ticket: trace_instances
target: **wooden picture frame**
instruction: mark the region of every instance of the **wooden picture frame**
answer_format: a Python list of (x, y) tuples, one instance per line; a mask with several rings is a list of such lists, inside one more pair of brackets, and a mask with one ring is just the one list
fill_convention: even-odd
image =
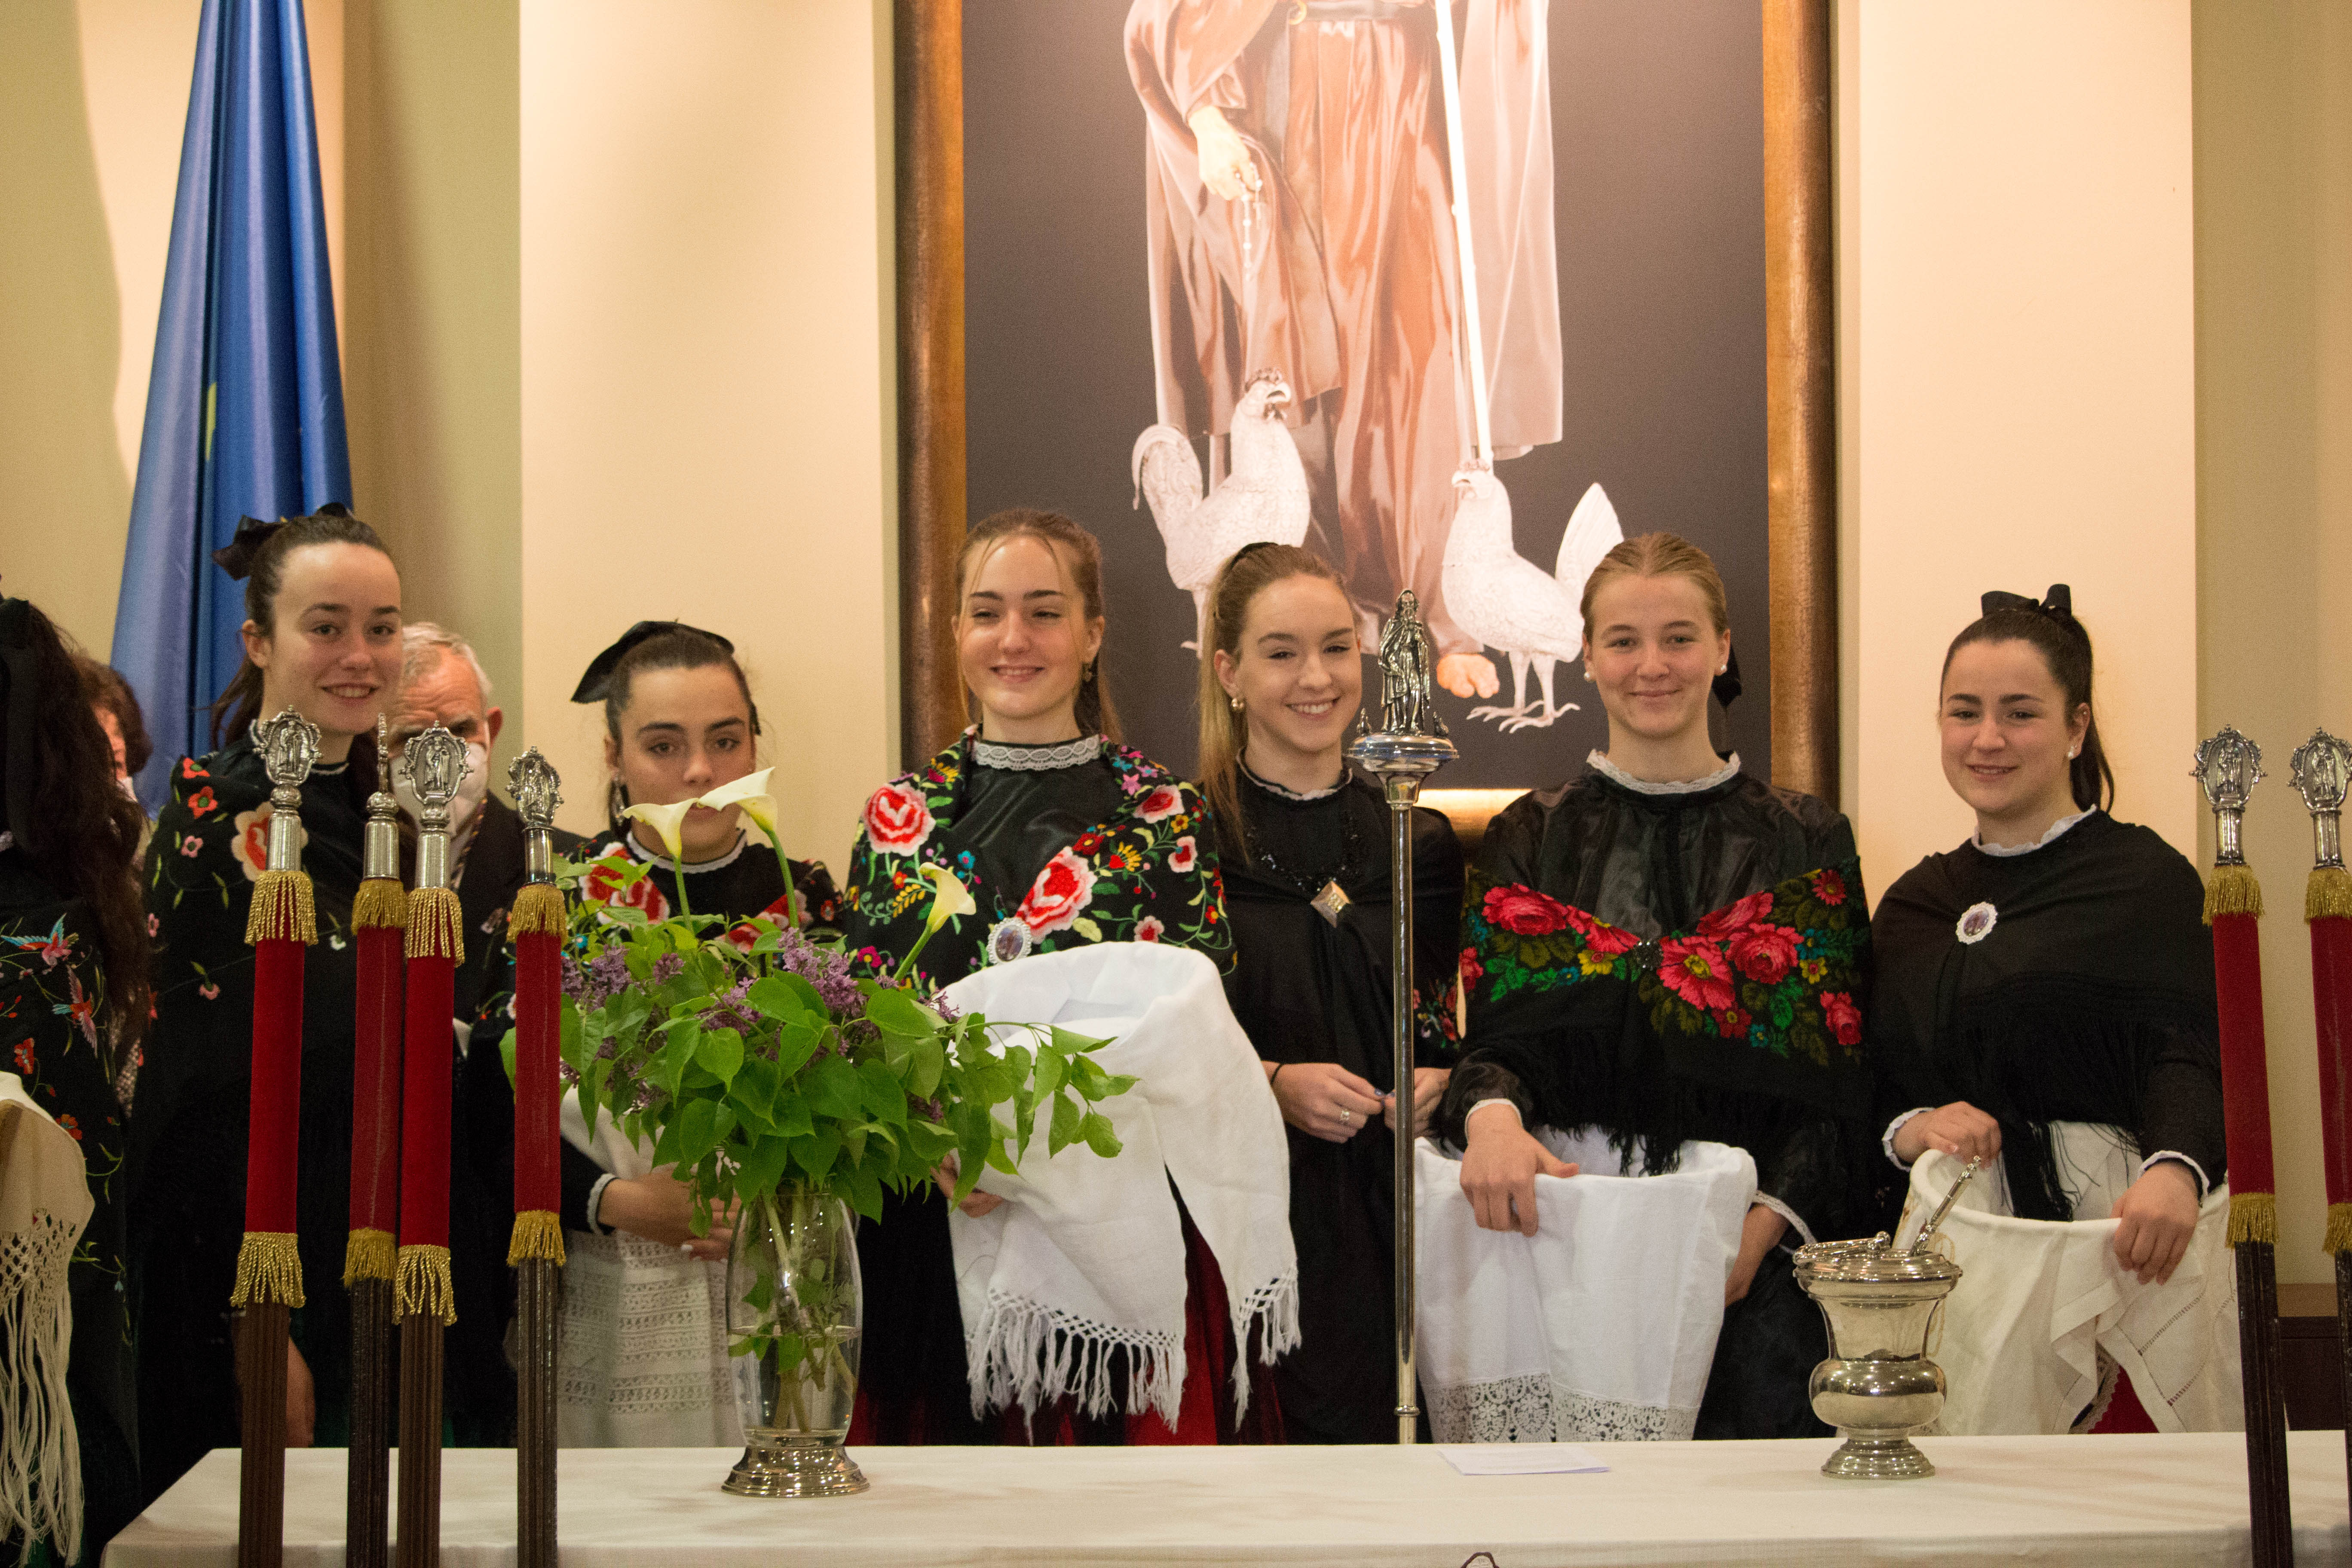
[[(1773, 783), (1837, 804), (1839, 774), (1834, 398), (1835, 355), (1832, 222), (1831, 0), (1762, 0), (1763, 68), (1771, 739)], [(956, 564), (966, 528), (965, 432), (962, 0), (898, 0), (895, 13), (901, 764), (911, 767), (947, 745), (968, 721), (950, 632)]]

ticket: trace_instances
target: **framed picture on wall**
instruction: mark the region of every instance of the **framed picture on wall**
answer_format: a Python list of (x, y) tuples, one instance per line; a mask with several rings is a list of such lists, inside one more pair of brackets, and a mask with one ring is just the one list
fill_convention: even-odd
[[(1780, 784), (1835, 795), (1826, 0), (1450, 0), (1450, 59), (1433, 0), (901, 0), (898, 19), (904, 742), (909, 763), (945, 743), (963, 719), (949, 632), (955, 557), (966, 522), (1016, 505), (1066, 512), (1102, 540), (1109, 627), (1103, 669), (1130, 742), (1181, 773), (1193, 764), (1199, 600), (1217, 560), (1254, 537), (1306, 544), (1340, 571), (1369, 649), (1400, 587), (1416, 590), (1438, 652), (1439, 703), (1462, 757), (1435, 781), (1472, 819), (1517, 791), (1569, 778), (1607, 730), (1576, 657), (1583, 574), (1617, 537), (1664, 529), (1706, 548), (1725, 574), (1745, 693), (1717, 716), (1717, 744)], [(1484, 375), (1493, 484), (1464, 486), (1456, 473), (1481, 452), (1473, 348)], [(1462, 128), (1458, 204), (1446, 102), (1451, 74)]]

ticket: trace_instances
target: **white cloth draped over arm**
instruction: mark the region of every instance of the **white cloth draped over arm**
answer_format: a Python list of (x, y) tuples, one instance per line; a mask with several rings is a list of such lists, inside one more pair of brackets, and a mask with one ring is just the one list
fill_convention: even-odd
[[(1266, 1364), (1297, 1343), (1297, 1263), (1288, 1225), (1288, 1153), (1279, 1111), (1255, 1052), (1230, 1010), (1215, 966), (1200, 953), (1152, 943), (1103, 943), (984, 969), (942, 992), (952, 1006), (1000, 1024), (1049, 1024), (1113, 1042), (1093, 1054), (1105, 1071), (1138, 1078), (1129, 1092), (1099, 1102), (1123, 1146), (1109, 1161), (1079, 1143), (1046, 1156), (1050, 1106), (1041, 1104), (1028, 1153), (1015, 1176), (987, 1170), (977, 1185), (1008, 1201), (978, 1220), (951, 1210), (950, 1221), (975, 1414), (1016, 1404), (1031, 1413), (1057, 1397), (1074, 1395), (1090, 1415), (1109, 1409), (1116, 1365), (1129, 1366), (1129, 1412), (1155, 1409), (1173, 1426), (1184, 1380), (1185, 1253), (1174, 1190), (1216, 1260), (1231, 1303), (1236, 1411), (1246, 1408), (1251, 1329)], [(999, 1043), (1021, 1043), (1027, 1031), (1005, 1030)]]
[(83, 1506), (78, 1434), (67, 1385), (72, 1323), (68, 1276), (74, 1248), (94, 1209), (80, 1144), (28, 1096), (18, 1075), (0, 1072), (0, 1333), (7, 1343), (12, 1375), (0, 1391), (0, 1535), (50, 1541), (69, 1563), (80, 1555)]
[(1722, 1321), (1725, 1288), (1757, 1184), (1754, 1162), (1745, 1151), (1713, 1142), (1685, 1142), (1675, 1172), (1660, 1175), (1611, 1175), (1623, 1165), (1601, 1134), (1568, 1139), (1548, 1128), (1538, 1134), (1556, 1154), (1582, 1167), (1575, 1178), (1536, 1177), (1538, 1234), (1482, 1230), (1460, 1183), (1461, 1165), (1425, 1138), (1417, 1144), (1418, 1367), (1435, 1436), (1441, 1442), (1665, 1439), (1691, 1437)]

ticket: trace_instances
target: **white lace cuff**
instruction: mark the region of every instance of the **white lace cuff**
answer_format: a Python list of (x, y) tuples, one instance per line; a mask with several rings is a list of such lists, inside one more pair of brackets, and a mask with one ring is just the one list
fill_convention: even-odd
[(2200, 1204), (2210, 1191), (2211, 1184), (2200, 1163), (2186, 1154), (2174, 1151), (2158, 1151), (2147, 1156), (2142, 1163), (2140, 1173), (2144, 1175), (2158, 1163), (2165, 1162), (2176, 1162), (2184, 1165), (2189, 1170), (2197, 1184), (2199, 1200)]
[(1888, 1123), (1882, 1136), (1882, 1148), (1887, 1159), (1899, 1170), (1908, 1170), (1911, 1165), (1896, 1154), (1894, 1145), (1895, 1139), (1902, 1127), (1911, 1120), (1930, 1110), (1934, 1107), (1917, 1107), (1898, 1115)]
[(1753, 1203), (1766, 1207), (1780, 1216), (1805, 1244), (1811, 1245), (1816, 1238), (1804, 1220), (1790, 1205), (1772, 1195), (1759, 1191), (1753, 1199)]
[(600, 1222), (601, 1202), (606, 1188), (615, 1178), (613, 1173), (608, 1173), (600, 1176), (592, 1186), (585, 1202), (584, 1215), (589, 1232), (593, 1235), (602, 1236), (611, 1234), (610, 1230)]

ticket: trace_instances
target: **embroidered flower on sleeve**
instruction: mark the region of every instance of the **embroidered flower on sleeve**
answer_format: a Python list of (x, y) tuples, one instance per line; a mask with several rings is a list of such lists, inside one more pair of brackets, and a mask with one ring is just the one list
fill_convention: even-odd
[[(271, 805), (266, 801), (254, 809), (240, 813), (234, 818), (232, 851), (247, 880), (257, 880), (268, 868), (268, 826), (273, 814)], [(307, 827), (298, 826), (298, 847), (306, 847), (308, 842)], [(184, 847), (183, 852), (193, 855), (195, 851)]]
[(887, 853), (908, 854), (919, 848), (929, 837), (934, 826), (934, 817), (922, 794), (908, 784), (894, 783), (880, 787), (869, 799), (864, 816), (864, 826), (873, 847)]
[(1139, 922), (1135, 931), (1134, 940), (1140, 942), (1156, 942), (1161, 941), (1165, 929), (1164, 924), (1158, 917), (1147, 915)]
[(152, 939), (160, 936), (160, 919), (158, 915), (151, 911), (146, 918), (148, 934)]
[(1038, 937), (1069, 928), (1089, 903), (1097, 879), (1093, 869), (1068, 847), (1058, 851), (1039, 873), (1016, 912), (1016, 918)]
[(1179, 873), (1189, 873), (1194, 868), (1196, 862), (1196, 846), (1194, 837), (1189, 834), (1178, 837), (1168, 858), (1170, 870)]
[(1858, 1010), (1848, 994), (1837, 992), (1822, 992), (1819, 997), (1824, 1016), (1840, 1046), (1857, 1046), (1862, 1040), (1862, 1020)]
[(69, 1113), (60, 1112), (56, 1119), (56, 1124), (79, 1142), (83, 1137), (83, 1131), (76, 1118)]
[(1172, 785), (1161, 784), (1151, 789), (1137, 805), (1135, 813), (1140, 821), (1148, 824), (1156, 823), (1174, 815), (1184, 807), (1181, 793)]
[(14, 1048), (14, 1062), (18, 1074), (26, 1078), (34, 1077), (36, 1070), (36, 1059), (31, 1039), (26, 1039), (16, 1044)]
[(1843, 905), (1847, 899), (1848, 891), (1843, 877), (1834, 869), (1824, 868), (1814, 874), (1811, 883), (1814, 897), (1823, 905), (1833, 907)]
[(185, 858), (195, 858), (201, 854), (203, 841), (195, 835), (181, 835), (177, 841), (178, 851)]
[(1697, 934), (1720, 939), (1746, 929), (1770, 913), (1774, 900), (1773, 889), (1767, 889), (1749, 895), (1730, 905), (1705, 915), (1698, 923)]
[(218, 984), (207, 981), (199, 984), (198, 993), (203, 999), (209, 1001), (217, 999), (220, 994)]
[(198, 790), (189, 796), (186, 804), (192, 817), (201, 817), (216, 809), (217, 800), (209, 785)]
[(184, 779), (193, 780), (210, 776), (207, 771), (199, 766), (195, 759), (192, 757), (184, 757), (180, 766), (180, 776)]
[(1485, 967), (1475, 946), (1465, 946), (1461, 952), (1458, 963), (1458, 971), (1463, 983), (1475, 987), (1483, 978), (1486, 973)]
[(1706, 937), (1668, 939), (1659, 945), (1659, 977), (1666, 986), (1692, 1006), (1705, 1012), (1720, 1015), (1732, 1010), (1736, 1000), (1730, 964), (1721, 944)]

